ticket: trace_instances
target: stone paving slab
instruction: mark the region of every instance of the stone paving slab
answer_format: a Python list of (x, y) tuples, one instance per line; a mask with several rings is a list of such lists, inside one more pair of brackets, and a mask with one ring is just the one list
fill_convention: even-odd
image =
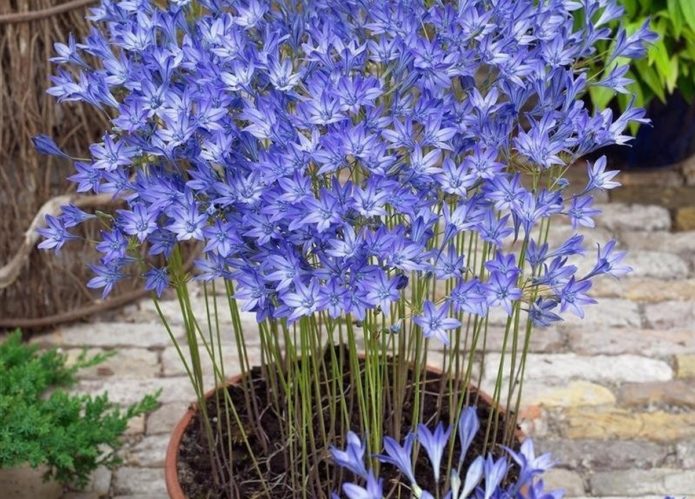
[(695, 353), (695, 330), (684, 327), (673, 329), (610, 328), (600, 326), (596, 328), (583, 328), (573, 327), (567, 331), (569, 350), (584, 356), (632, 354), (646, 356), (653, 358), (667, 358), (672, 355), (692, 352)]
[(613, 408), (606, 410), (598, 410), (594, 408), (579, 407), (570, 409), (564, 414), (564, 429), (562, 433), (566, 438), (575, 439), (598, 439), (641, 440), (666, 443), (695, 438), (695, 412), (673, 413), (662, 410), (651, 412), (638, 412), (621, 408)]
[(689, 495), (695, 493), (695, 473), (670, 469), (657, 468), (648, 470), (630, 470), (595, 473), (590, 479), (591, 491), (599, 495), (613, 495), (622, 493), (625, 489), (625, 483), (630, 484), (631, 494)]
[(159, 401), (163, 403), (189, 401), (194, 399), (195, 393), (187, 377), (178, 377), (174, 378), (157, 378), (132, 380), (126, 379), (115, 379), (105, 383), (100, 380), (83, 380), (78, 383), (75, 389), (79, 393), (100, 394), (108, 391), (110, 400), (121, 405), (127, 405), (135, 403), (140, 400), (146, 395), (161, 390)]
[(693, 470), (695, 470), (695, 439), (692, 440), (682, 441), (676, 444), (676, 452), (677, 456), (681, 463), (683, 468)]
[[(666, 381), (672, 379), (673, 372), (670, 366), (664, 361), (630, 354), (617, 356), (607, 355), (583, 356), (572, 353), (564, 354), (528, 354), (526, 368), (526, 379), (531, 381), (540, 380), (548, 384), (559, 383), (572, 379), (581, 379), (598, 382), (637, 382)], [(500, 354), (491, 353), (486, 356), (486, 368), (484, 383), (493, 380), (500, 362)]]
[(181, 418), (191, 403), (191, 401), (184, 401), (180, 402), (166, 403), (161, 404), (159, 408), (148, 415), (145, 433), (148, 435), (169, 434)]
[(154, 468), (132, 467), (123, 466), (117, 470), (114, 475), (113, 487), (114, 495), (144, 495), (151, 497), (158, 495), (167, 495), (164, 479), (164, 472), (163, 468)]
[(654, 278), (643, 278), (627, 277), (619, 280), (613, 279), (601, 279), (597, 281), (592, 289), (594, 296), (602, 298), (621, 298), (637, 303), (658, 303), (671, 300), (680, 301), (688, 300), (695, 301), (695, 279), (691, 278), (691, 272), (685, 278), (674, 281), (665, 281)]
[[(555, 437), (551, 439), (537, 439), (534, 444), (538, 453), (551, 452), (559, 467), (582, 471), (608, 469), (618, 470), (633, 469), (647, 469), (657, 467), (676, 466), (676, 459), (673, 445), (659, 443), (648, 441), (588, 439), (559, 439)], [(683, 447), (683, 454), (687, 453), (689, 449)]]
[(78, 379), (99, 379), (112, 377), (116, 379), (135, 378), (153, 378), (159, 375), (161, 371), (160, 355), (158, 351), (141, 348), (122, 348), (111, 350), (96, 348), (81, 349), (73, 348), (65, 350), (70, 363), (75, 362), (84, 352), (89, 357), (99, 354), (109, 353), (113, 355), (99, 365), (79, 370)]
[(165, 455), (170, 436), (168, 433), (162, 435), (146, 436), (139, 441), (128, 445), (122, 453), (125, 464), (129, 466), (138, 467), (150, 467), (155, 468), (164, 466)]
[[(163, 348), (170, 345), (171, 341), (165, 328), (159, 323), (95, 322), (63, 327), (48, 335), (39, 335), (31, 341), (44, 346), (53, 346), (65, 348), (77, 347), (140, 348)], [(184, 338), (184, 332), (182, 328), (175, 328), (173, 331), (177, 338)]]
[(607, 229), (613, 233), (625, 231), (638, 231), (647, 232), (666, 231), (671, 228), (671, 218), (668, 210), (660, 206), (652, 205), (633, 205), (621, 203), (612, 203), (596, 206), (602, 210), (602, 214), (597, 218), (597, 225)]
[(660, 232), (657, 237), (650, 237), (642, 231), (627, 231), (620, 234), (619, 239), (624, 247), (630, 248), (631, 252), (635, 250), (647, 250), (664, 252), (668, 252), (680, 255), (686, 255), (691, 252), (695, 251), (695, 231), (687, 231), (675, 233), (664, 232)]
[(567, 497), (579, 496), (583, 495), (587, 492), (583, 479), (579, 473), (566, 469), (560, 468), (556, 468), (546, 472), (543, 476), (543, 480), (547, 490), (552, 490), (563, 489)]

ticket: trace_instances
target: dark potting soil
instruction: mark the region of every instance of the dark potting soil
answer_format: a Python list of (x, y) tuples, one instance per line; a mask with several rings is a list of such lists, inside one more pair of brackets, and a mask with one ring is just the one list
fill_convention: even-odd
[[(225, 389), (233, 401), (272, 499), (329, 498), (330, 492), (339, 490), (341, 481), (351, 481), (355, 478), (347, 471), (340, 471), (333, 463), (329, 452), (323, 451), (314, 466), (323, 490), (318, 490), (311, 484), (305, 484), (300, 488), (293, 486), (290, 469), (290, 447), (281, 429), (288, 416), (275, 410), (272, 400), (271, 385), (257, 366), (246, 379), (253, 383), (253, 390), (245, 390), (243, 384), (237, 384), (218, 390), (219, 404), (215, 396), (209, 398), (206, 406), (209, 419), (217, 430), (216, 450), (219, 457), (216, 466), (222, 470), (223, 479), (214, 480), (213, 465), (207, 450), (208, 438), (200, 419), (202, 413), (198, 411), (184, 433), (178, 457), (178, 477), (185, 495), (190, 499), (247, 499), (268, 497), (237, 425), (232, 416), (229, 426), (222, 402)], [(432, 428), (435, 421), (449, 422), (447, 379), (439, 374), (428, 371), (425, 383), (426, 387), (422, 409), (422, 419)], [(494, 409), (473, 390), (468, 388), (471, 405), (475, 404), (481, 427), (465, 457), (464, 471), (473, 459), (483, 453), (486, 425)], [(410, 497), (407, 485), (393, 465), (382, 465), (380, 475), (384, 479), (384, 492), (389, 497)], [(323, 416), (325, 428), (331, 428), (331, 420), (326, 401), (328, 394), (328, 382), (323, 378), (321, 386), (323, 390), (320, 404), (312, 400), (313, 427), (315, 435), (320, 435), (319, 415)], [(409, 372), (401, 421), (401, 436), (407, 434), (413, 426), (411, 418), (415, 392), (412, 381), (415, 373)], [(425, 489), (434, 491), (435, 487), (431, 466), (422, 450), (415, 464), (415, 473), (419, 485)], [(360, 435), (359, 412), (354, 409), (349, 428), (342, 428), (342, 422), (336, 425), (333, 446), (344, 448), (344, 436), (349, 429)], [(389, 408), (389, 397), (385, 396), (384, 431), (393, 425), (393, 413)], [(347, 368), (342, 380), (343, 390), (348, 400), (353, 389)], [(499, 415), (496, 442), (502, 442), (506, 420), (504, 413)], [(252, 423), (253, 411), (246, 411), (251, 395), (254, 399), (260, 425)], [(457, 438), (452, 462), (457, 463), (460, 453)], [(497, 446), (487, 449), (497, 456), (505, 453)], [(507, 479), (512, 480), (517, 477), (517, 469), (513, 466)], [(326, 360), (329, 372), (332, 355), (326, 353)], [(335, 347), (339, 355), (347, 355), (344, 348)], [(441, 383), (445, 383), (444, 398), (440, 397)], [(387, 375), (387, 384), (392, 382), (391, 376)], [(261, 439), (265, 440), (267, 452)]]

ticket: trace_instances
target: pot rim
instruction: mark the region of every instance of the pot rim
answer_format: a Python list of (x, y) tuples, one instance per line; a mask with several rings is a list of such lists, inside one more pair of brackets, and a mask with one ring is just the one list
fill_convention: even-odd
[[(167, 447), (165, 461), (165, 481), (167, 491), (171, 499), (187, 499), (180, 484), (178, 474), (178, 461), (179, 451), (183, 436), (197, 410), (197, 403), (195, 402), (190, 404), (182, 418), (176, 425), (172, 431), (170, 439)], [(477, 393), (480, 399), (490, 406), (495, 405), (492, 397), (485, 392), (473, 386), (471, 386)], [(243, 372), (229, 378), (226, 386), (237, 384), (242, 380)], [(526, 436), (522, 429), (518, 428), (514, 431), (518, 441), (522, 442)], [(442, 374), (442, 370), (434, 366), (427, 366), (427, 370), (434, 373)], [(212, 396), (219, 387), (208, 390), (204, 395), (206, 400)], [(502, 412), (508, 412), (505, 408)]]

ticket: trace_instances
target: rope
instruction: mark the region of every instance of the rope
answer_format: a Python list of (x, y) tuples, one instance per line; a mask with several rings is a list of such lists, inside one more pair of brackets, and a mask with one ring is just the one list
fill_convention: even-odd
[(73, 0), (63, 4), (35, 11), (22, 12), (0, 15), (0, 25), (5, 24), (23, 23), (42, 19), (85, 7), (96, 2), (96, 0)]
[(37, 229), (46, 226), (45, 218), (47, 214), (57, 216), (61, 211), (61, 207), (69, 203), (74, 203), (78, 208), (99, 207), (120, 201), (109, 194), (102, 194), (98, 195), (62, 195), (54, 197), (45, 202), (34, 217), (29, 227), (26, 231), (21, 245), (10, 261), (0, 268), (0, 290), (9, 287), (17, 280), (35, 245), (40, 239)]

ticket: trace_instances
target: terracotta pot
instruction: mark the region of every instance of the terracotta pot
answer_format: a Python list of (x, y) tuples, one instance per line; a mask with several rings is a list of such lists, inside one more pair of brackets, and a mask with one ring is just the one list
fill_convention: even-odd
[[(171, 437), (167, 448), (165, 462), (165, 481), (167, 490), (171, 499), (187, 499), (180, 484), (178, 476), (178, 456), (183, 436), (196, 412), (196, 404), (191, 404), (182, 418), (172, 431)], [(487, 405), (493, 406), (493, 400), (489, 395), (484, 392), (478, 392), (479, 398), (484, 401)], [(241, 381), (242, 375), (240, 374), (229, 379), (229, 385), (237, 384)], [(525, 434), (518, 428), (514, 434), (520, 442), (525, 438)], [(441, 370), (435, 367), (430, 367), (429, 370), (437, 374), (441, 374)], [(206, 399), (212, 396), (216, 389), (212, 389), (205, 394)]]

